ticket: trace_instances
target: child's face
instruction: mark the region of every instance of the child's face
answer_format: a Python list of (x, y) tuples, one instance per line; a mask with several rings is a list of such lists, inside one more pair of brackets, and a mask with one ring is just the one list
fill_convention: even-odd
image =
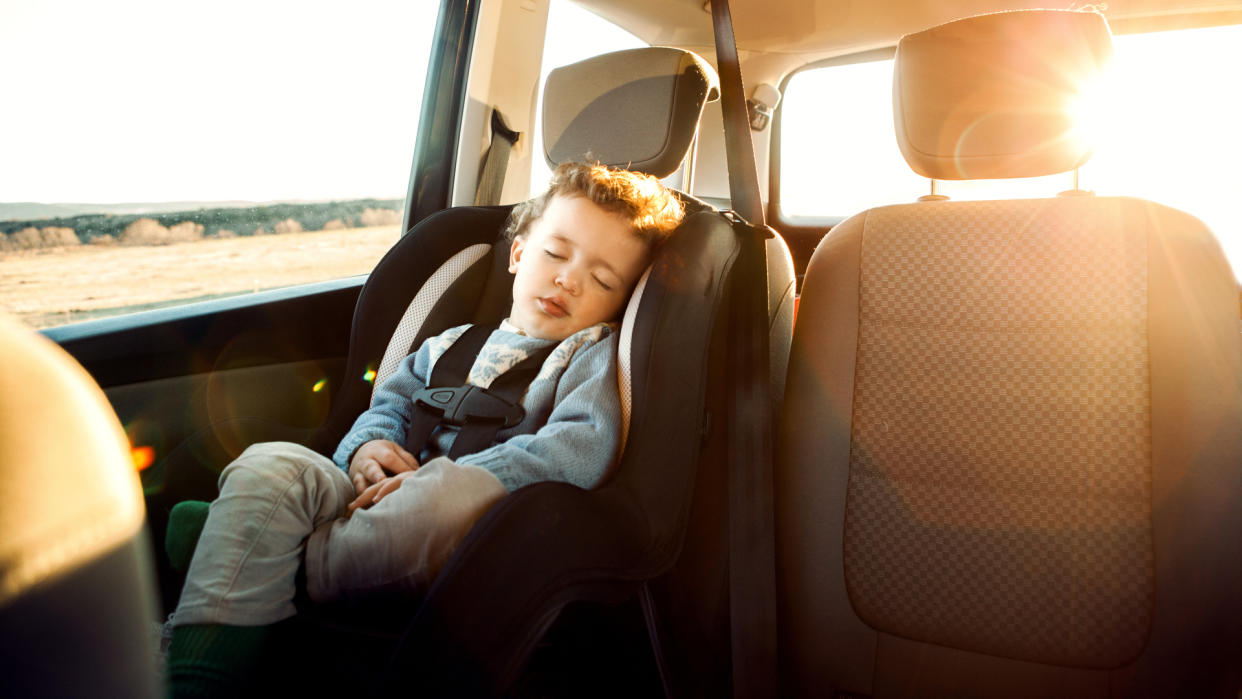
[(529, 335), (544, 339), (561, 340), (586, 327), (616, 318), (648, 261), (648, 245), (634, 234), (624, 220), (583, 197), (557, 195), (550, 200), (542, 216), (530, 225), (525, 235), (512, 242), (509, 271), (516, 273), (510, 321)]

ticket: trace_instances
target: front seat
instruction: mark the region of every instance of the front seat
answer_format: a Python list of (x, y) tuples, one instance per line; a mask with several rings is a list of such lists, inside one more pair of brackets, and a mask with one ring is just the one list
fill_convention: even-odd
[[(809, 265), (793, 344), (776, 461), (778, 592), (783, 693), (795, 696), (1109, 697), (1114, 696), (1237, 696), (1242, 684), (1242, 361), (1237, 284), (1216, 240), (1199, 220), (1148, 200), (1078, 195), (1051, 199), (964, 202), (930, 201), (871, 209), (842, 222), (820, 243)], [(1074, 170), (1090, 156), (1063, 107), (1111, 58), (1111, 38), (1103, 16), (1090, 12), (1035, 10), (982, 15), (903, 37), (897, 51), (893, 93), (898, 143), (914, 171), (934, 179), (1027, 177)]]
[(54, 344), (7, 317), (0, 317), (0, 488), (0, 695), (11, 697), (160, 697), (153, 631), (155, 620), (154, 576), (143, 518), (142, 492), (124, 432), (98, 386), (80, 366)]

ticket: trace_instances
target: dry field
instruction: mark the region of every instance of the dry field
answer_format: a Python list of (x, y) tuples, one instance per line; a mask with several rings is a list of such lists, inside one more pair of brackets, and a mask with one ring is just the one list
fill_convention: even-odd
[(367, 273), (398, 238), (398, 226), (379, 227), (205, 240), (162, 246), (105, 246), (85, 245), (55, 249), (0, 253), (0, 312), (14, 315), (32, 327), (39, 328), (166, 305), (171, 300), (189, 301)]

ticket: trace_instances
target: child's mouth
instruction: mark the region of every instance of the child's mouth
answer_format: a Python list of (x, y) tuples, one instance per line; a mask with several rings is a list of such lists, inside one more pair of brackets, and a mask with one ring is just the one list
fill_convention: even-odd
[(557, 300), (551, 297), (545, 298), (541, 297), (536, 300), (542, 312), (554, 318), (562, 318), (568, 315), (568, 310)]

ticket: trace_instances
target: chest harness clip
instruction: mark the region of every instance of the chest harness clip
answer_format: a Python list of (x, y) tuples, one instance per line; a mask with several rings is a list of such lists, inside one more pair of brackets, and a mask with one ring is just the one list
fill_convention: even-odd
[(525, 418), (525, 411), (519, 402), (556, 345), (536, 350), (499, 376), (485, 389), (466, 382), (470, 370), (488, 338), (498, 325), (472, 325), (452, 344), (436, 362), (425, 388), (412, 394), (413, 410), (407, 432), (406, 449), (423, 461), (425, 449), (430, 446), (432, 434), (439, 425), (452, 425), (460, 428), (447, 455), (451, 459), (480, 451), (492, 445), (498, 431), (518, 425)]

